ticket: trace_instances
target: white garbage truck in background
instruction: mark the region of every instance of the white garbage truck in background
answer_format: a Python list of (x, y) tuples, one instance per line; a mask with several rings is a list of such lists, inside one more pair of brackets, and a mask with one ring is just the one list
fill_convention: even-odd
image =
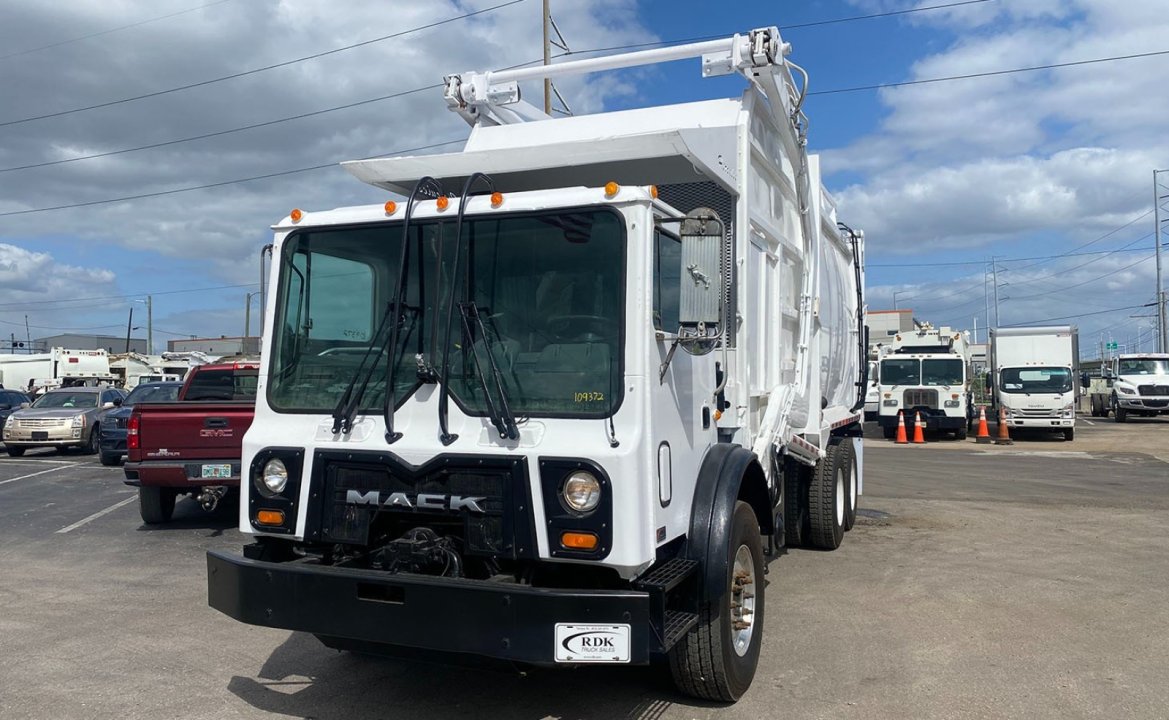
[(70, 385), (93, 385), (113, 383), (118, 379), (111, 371), (108, 352), (104, 349), (81, 350), (53, 347), (46, 352), (23, 355), (0, 355), (0, 384), (7, 388), (26, 392), (47, 390)]
[(935, 328), (926, 323), (913, 330), (900, 332), (880, 347), (877, 400), (878, 422), (886, 439), (893, 439), (902, 416), (907, 427), (919, 417), (926, 431), (954, 432), (956, 439), (966, 439), (971, 422), (972, 410), (969, 345), (965, 334), (947, 327)]
[(1123, 354), (1113, 358), (1105, 370), (1105, 379), (1111, 387), (1110, 407), (1117, 423), (1125, 423), (1131, 415), (1151, 417), (1161, 414), (1169, 414), (1169, 353), (1143, 353), (1139, 354)]
[[(734, 702), (752, 683), (763, 641), (767, 562), (783, 544), (834, 549), (852, 524), (862, 483), (861, 421), (864, 398), (863, 235), (838, 222), (834, 202), (821, 185), (819, 161), (806, 152), (803, 71), (785, 58), (790, 49), (772, 26), (722, 40), (511, 71), (461, 74), (445, 78), (445, 100), (473, 128), (462, 152), (346, 162), (352, 175), (407, 199), (319, 212), (293, 211), (276, 226), (255, 419), (244, 440), (240, 528), (251, 540), (242, 553), (208, 553), (209, 605), (245, 623), (311, 632), (330, 647), (371, 652), (467, 653), (531, 665), (643, 664), (666, 656), (679, 689), (697, 697)], [(704, 76), (740, 74), (749, 85), (740, 98), (552, 119), (518, 98), (520, 81), (700, 57)], [(779, 617), (769, 627), (800, 632)]]
[(991, 384), (993, 419), (1004, 418), (1008, 427), (1061, 432), (1067, 441), (1074, 440), (1079, 371), (1078, 331), (1076, 326), (1057, 326), (996, 328), (990, 330)]

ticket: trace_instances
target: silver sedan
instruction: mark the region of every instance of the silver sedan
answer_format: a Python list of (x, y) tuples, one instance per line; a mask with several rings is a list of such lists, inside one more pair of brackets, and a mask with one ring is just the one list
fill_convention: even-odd
[(100, 424), (106, 412), (113, 407), (115, 398), (125, 397), (121, 390), (105, 387), (75, 387), (48, 391), (29, 406), (12, 413), (3, 426), (3, 439), (8, 455), (15, 457), (23, 456), (27, 449), (39, 447), (55, 447), (61, 450), (71, 447), (78, 447), (91, 454), (97, 451), (100, 434)]

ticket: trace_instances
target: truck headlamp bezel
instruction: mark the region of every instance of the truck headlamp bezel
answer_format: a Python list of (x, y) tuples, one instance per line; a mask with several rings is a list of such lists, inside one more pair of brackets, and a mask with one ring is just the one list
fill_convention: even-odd
[[(252, 458), (248, 471), (253, 491), (248, 493), (248, 517), (251, 525), (258, 532), (272, 534), (290, 534), (296, 529), (304, 455), (304, 449), (292, 447), (269, 447), (261, 450)], [(284, 525), (280, 526), (257, 523), (257, 513), (262, 510), (278, 511), (284, 514)], [(284, 471), (283, 480), (279, 490), (274, 492), (264, 480), (271, 470), (273, 479), (280, 476), (278, 471), (282, 466)]]

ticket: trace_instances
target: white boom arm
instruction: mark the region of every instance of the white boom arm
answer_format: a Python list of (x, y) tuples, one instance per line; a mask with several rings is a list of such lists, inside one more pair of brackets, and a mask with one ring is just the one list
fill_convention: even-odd
[(470, 124), (508, 124), (549, 118), (542, 111), (521, 99), (519, 82), (640, 66), (698, 57), (702, 57), (702, 73), (704, 77), (713, 77), (738, 72), (755, 82), (754, 71), (759, 68), (783, 66), (783, 58), (790, 50), (790, 45), (781, 42), (777, 27), (754, 29), (747, 36), (736, 34), (730, 38), (565, 62), (555, 64), (493, 72), (468, 72), (444, 77), (444, 96), (450, 109), (458, 113)]

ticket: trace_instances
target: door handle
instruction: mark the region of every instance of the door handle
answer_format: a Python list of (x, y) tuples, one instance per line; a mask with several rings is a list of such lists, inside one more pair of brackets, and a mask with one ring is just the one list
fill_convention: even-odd
[(225, 428), (229, 426), (229, 422), (227, 418), (217, 417), (209, 417), (204, 419), (203, 426), (206, 428)]

